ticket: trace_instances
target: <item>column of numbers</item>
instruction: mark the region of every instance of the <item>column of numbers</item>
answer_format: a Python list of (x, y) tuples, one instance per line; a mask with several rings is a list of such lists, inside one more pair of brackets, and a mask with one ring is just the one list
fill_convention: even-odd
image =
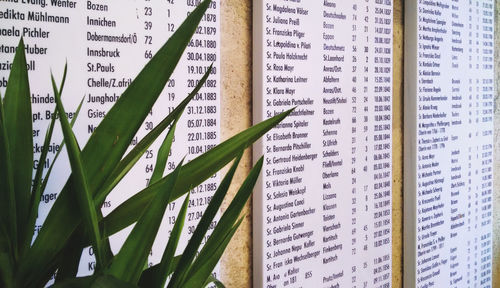
[[(473, 282), (473, 275), (472, 255), (473, 257), (472, 245), (474, 237), (473, 228), (474, 223), (473, 218), (474, 213), (473, 196), (472, 167), (472, 145), (469, 145), (467, 151), (467, 204), (467, 231), (471, 236), (467, 241), (467, 285), (471, 285)], [(466, 51), (468, 55), (468, 69), (472, 71), (474, 69), (473, 50), (473, 33), (474, 29), (473, 18), (474, 20), (472, 9), (472, 1), (469, 0), (467, 4), (467, 25), (468, 31), (467, 35), (468, 39)], [(467, 102), (467, 124), (470, 128), (472, 126), (473, 104), (473, 76), (472, 78), (473, 73), (470, 73), (467, 79), (467, 92), (466, 96)], [(466, 133), (469, 141), (471, 138), (471, 132)], [(469, 128), (468, 131), (471, 131)]]
[[(361, 48), (363, 53), (362, 59), (360, 59), (363, 64), (362, 83), (362, 99), (359, 100), (362, 108), (362, 132), (360, 152), (362, 156), (361, 163), (361, 168), (359, 172), (363, 181), (360, 186), (363, 193), (362, 197), (363, 201), (361, 214), (362, 213), (364, 219), (370, 219), (371, 217), (369, 206), (373, 201), (369, 195), (369, 185), (372, 177), (369, 172), (368, 166), (369, 160), (368, 158), (369, 150), (368, 146), (370, 141), (368, 137), (369, 130), (368, 126), (369, 122), (369, 74), (369, 66), (373, 67), (371, 60), (369, 47), (370, 39), (369, 23), (370, 19), (370, 3), (365, 0), (362, 5), (361, 9), (362, 13), (362, 19), (360, 19), (360, 23), (362, 23), (360, 34), (361, 35), (363, 44)], [(369, 223), (364, 223), (362, 231), (362, 243), (363, 255), (362, 259), (363, 265), (362, 275), (369, 275), (370, 273), (368, 265), (369, 246), (370, 240), (369, 233)], [(365, 288), (368, 287), (368, 280), (364, 277), (361, 287)]]
[[(217, 22), (219, 15), (219, 1), (211, 1), (209, 6), (186, 49), (184, 62), (187, 74), (184, 85), (189, 93), (194, 89), (211, 65), (213, 65), (210, 75), (185, 111), (187, 139), (187, 158), (192, 159), (214, 147), (219, 141), (220, 137), (219, 124), (219, 97), (218, 93), (219, 81), (219, 69), (217, 52), (219, 43), (219, 34)], [(192, 190), (186, 222), (188, 236), (192, 235), (196, 227), (218, 186), (218, 172), (203, 183)], [(212, 222), (207, 233), (202, 240), (202, 244), (206, 243), (218, 221), (218, 216)], [(187, 9), (187, 15), (196, 7), (199, 1), (186, 0)], [(177, 28), (172, 25), (167, 28), (173, 30)], [(217, 278), (217, 272), (213, 272), (213, 276)]]
[[(148, 61), (152, 58), (153, 54), (153, 35), (152, 31), (153, 27), (153, 3), (149, 0), (144, 0), (142, 9), (143, 29), (143, 39), (142, 43), (144, 48), (144, 62)], [(149, 186), (152, 173), (154, 169), (154, 159), (156, 159), (155, 153), (153, 149), (148, 149), (144, 156), (145, 160), (144, 169), (145, 182), (146, 186)], [(143, 125), (143, 128), (147, 134), (149, 132), (154, 128), (154, 122), (152, 118), (153, 114), (153, 110), (151, 110), (148, 115)]]
[[(358, 223), (358, 200), (358, 179), (357, 175), (358, 151), (358, 137), (357, 137), (360, 118), (358, 108), (359, 99), (361, 94), (358, 87), (359, 63), (359, 41), (358, 37), (359, 27), (359, 10), (358, 1), (353, 1), (352, 8), (352, 20), (351, 24), (352, 42), (351, 56), (352, 66), (352, 88), (351, 93), (352, 111), (351, 150), (351, 172), (352, 198), (352, 206), (351, 210), (352, 224), (352, 237), (351, 241), (353, 258), (357, 259), (359, 250)], [(354, 261), (351, 270), (351, 287), (357, 287), (358, 271), (359, 267), (355, 264), (359, 261)]]

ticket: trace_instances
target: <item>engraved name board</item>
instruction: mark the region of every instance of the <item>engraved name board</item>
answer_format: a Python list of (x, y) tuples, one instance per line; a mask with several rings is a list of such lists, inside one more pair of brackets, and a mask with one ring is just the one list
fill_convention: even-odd
[[(71, 120), (80, 101), (84, 98), (83, 106), (74, 127), (75, 133), (82, 147), (104, 116), (144, 65), (165, 42), (200, 1), (122, 1), (1, 1), (0, 10), (0, 30), (1, 34), (0, 55), (0, 83), (3, 94), (19, 37), (24, 37), (32, 92), (35, 160), (39, 158), (46, 130), (54, 108), (54, 99), (50, 82), (50, 70), (54, 72), (56, 79), (60, 79), (66, 58), (68, 63), (68, 76), (63, 94), (63, 100)], [(172, 171), (183, 156), (189, 161), (219, 143), (220, 135), (220, 15), (220, 1), (212, 1), (184, 55), (162, 94), (131, 144), (131, 148), (151, 130), (190, 93), (211, 63), (215, 64), (213, 72), (204, 86), (185, 111), (177, 127), (177, 131), (166, 173)], [(103, 204), (103, 214), (107, 214), (134, 193), (146, 187), (153, 171), (159, 142), (149, 148), (136, 166)], [(209, 202), (219, 183), (216, 175), (192, 190), (185, 233), (181, 238), (181, 250), (185, 246), (195, 226)], [(42, 199), (43, 203), (37, 226), (39, 230), (48, 211), (69, 173), (69, 165), (65, 159), (59, 159), (52, 173), (54, 179)], [(182, 202), (169, 203), (164, 222), (149, 260), (152, 264), (159, 261)], [(91, 249), (86, 249), (80, 268), (80, 274), (90, 274), (95, 267)], [(55, 154), (60, 148), (61, 135), (56, 135), (48, 155), (47, 168), (51, 163)], [(121, 233), (111, 240), (115, 252), (127, 234)]]
[(255, 155), (265, 155), (259, 189), (254, 195), (254, 284), (258, 287), (344, 287), (389, 287), (391, 282), (392, 130), (392, 27), (393, 1), (254, 1), (254, 120), (261, 121), (296, 106), (292, 114), (265, 136), (261, 142), (255, 145)]
[(492, 259), (492, 187), (494, 88), (493, 36), (494, 0), (456, 0), (452, 1), (406, 1), (405, 104), (405, 252), (405, 287), (491, 287)]

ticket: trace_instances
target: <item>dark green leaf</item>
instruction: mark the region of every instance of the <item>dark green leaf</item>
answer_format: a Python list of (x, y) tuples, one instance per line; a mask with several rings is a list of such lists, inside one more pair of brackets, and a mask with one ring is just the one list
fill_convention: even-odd
[(3, 287), (15, 287), (13, 281), (13, 270), (12, 272), (13, 265), (11, 261), (10, 253), (6, 252), (1, 252), (0, 250), (0, 286)]
[(147, 260), (148, 255), (150, 251), (157, 234), (167, 206), (183, 163), (183, 159), (172, 173), (172, 176), (165, 190), (158, 192), (136, 224), (117, 255), (116, 255), (106, 273), (130, 283), (137, 284), (142, 273), (144, 264)]
[(62, 281), (51, 286), (53, 288), (86, 288), (91, 287), (92, 282), (95, 280), (95, 276), (85, 276), (87, 277), (82, 277), (69, 279)]
[(95, 288), (138, 288), (138, 286), (129, 283), (120, 279), (114, 277), (110, 275), (102, 275), (95, 280), (90, 287)]
[(30, 196), (30, 192), (33, 168), (33, 149), (32, 126), (32, 116), (30, 92), (23, 39), (21, 37), (13, 62), (5, 94), (4, 103), (4, 113), (5, 127), (7, 132), (11, 157), (13, 172), (13, 185), (15, 193), (17, 219), (17, 230), (18, 236), (11, 235), (17, 238), (18, 243), (16, 249), (22, 248), (21, 238), (24, 237), (29, 212)]
[[(181, 169), (181, 174), (174, 190), (173, 200), (183, 195), (187, 190), (200, 184), (223, 167), (240, 153), (291, 113), (292, 109), (273, 117), (250, 128), (229, 139), (188, 163)], [(123, 203), (112, 212), (104, 218), (100, 225), (102, 225), (104, 236), (109, 236), (134, 223), (138, 218), (146, 205), (151, 201), (152, 197), (157, 191), (162, 189), (170, 176), (168, 175), (161, 180), (138, 193)]]
[[(88, 177), (93, 180), (89, 188), (92, 194), (95, 194), (123, 156), (131, 141), (149, 112), (173, 71), (209, 4), (211, 0), (204, 0), (187, 18), (167, 42), (139, 74), (122, 95), (90, 138), (81, 155), (83, 167)], [(44, 285), (37, 282), (53, 274), (56, 260), (62, 246), (51, 244), (56, 243), (66, 243), (81, 221), (76, 204), (67, 196), (70, 185), (67, 184), (58, 197), (47, 217), (43, 226), (27, 256), (23, 259), (18, 275), (18, 280), (26, 286), (35, 285)]]
[(84, 169), (83, 169), (79, 146), (68, 121), (60, 96), (53, 77), (52, 78), (52, 82), (58, 113), (65, 141), (67, 144), (67, 148), (68, 156), (72, 171), (72, 188), (74, 191), (83, 220), (87, 231), (90, 233), (96, 257), (97, 266), (100, 267), (105, 263), (103, 246), (98, 225), (98, 220), (97, 213), (94, 207), (93, 199), (88, 187), (88, 184)]
[(95, 288), (138, 288), (138, 286), (125, 282), (110, 275), (101, 275), (97, 276), (92, 276), (82, 277), (71, 279), (69, 279), (53, 285), (52, 288), (86, 288), (90, 287)]
[(185, 277), (189, 277), (187, 273), (191, 264), (197, 253), (204, 236), (205, 236), (212, 221), (219, 210), (225, 196), (226, 195), (234, 175), (243, 153), (243, 150), (236, 159), (228, 172), (220, 184), (217, 190), (214, 194), (208, 206), (199, 222), (182, 255), (180, 262), (169, 283), (169, 287), (175, 287), (184, 281)]
[(9, 261), (14, 262), (16, 258), (17, 249), (14, 248), (17, 244), (16, 206), (13, 182), (13, 171), (9, 148), (9, 143), (5, 125), (3, 105), (0, 94), (0, 217), (1, 215), (0, 223), (1, 239), (3, 239), (0, 244), (0, 250), (3, 253), (7, 253), (11, 256)]
[[(60, 253), (60, 257), (58, 257), (56, 279), (56, 283), (63, 281), (67, 279), (76, 277), (80, 263), (80, 259), (85, 250), (84, 250), (88, 245), (88, 241), (86, 241), (85, 235), (81, 235), (85, 232), (83, 228), (79, 227), (72, 236)], [(112, 259), (113, 255), (108, 241), (103, 241), (105, 257), (105, 259)], [(98, 217), (102, 217), (99, 210), (97, 209)], [(82, 224), (79, 226), (83, 226), (83, 222)]]
[(0, 228), (0, 287), (14, 287), (14, 274), (13, 267), (15, 266), (13, 262), (12, 251), (10, 240), (8, 234), (3, 225), (1, 225)]
[(84, 248), (85, 248), (85, 243), (83, 237), (78, 233), (74, 233), (71, 240), (67, 242), (72, 244), (71, 245), (67, 245), (62, 251), (61, 255), (63, 256), (61, 262), (58, 266), (58, 270), (56, 274), (55, 283), (58, 283), (67, 279), (73, 278), (77, 276), (81, 256)]
[[(143, 271), (139, 284), (140, 287), (154, 287), (153, 285), (154, 281), (153, 280), (159, 278), (160, 264), (157, 264)], [(181, 255), (177, 256), (175, 256), (172, 261), (169, 271), (167, 272), (167, 276), (173, 273), (173, 272), (176, 268), (180, 259)]]

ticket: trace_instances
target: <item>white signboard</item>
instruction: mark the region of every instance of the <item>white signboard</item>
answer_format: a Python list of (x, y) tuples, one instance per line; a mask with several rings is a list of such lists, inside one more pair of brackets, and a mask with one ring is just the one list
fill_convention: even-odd
[[(60, 80), (65, 61), (68, 61), (68, 76), (63, 95), (63, 101), (68, 112), (74, 112), (83, 97), (84, 102), (74, 130), (82, 147), (104, 116), (135, 76), (195, 7), (199, 1), (98, 1), (2, 1), (0, 8), (0, 84), (3, 95), (16, 47), (21, 36), (25, 39), (33, 105), (34, 147), (35, 159), (40, 158), (40, 148), (55, 104), (50, 81), (50, 70), (54, 72), (56, 78)], [(178, 125), (172, 155), (167, 164), (167, 172), (172, 171), (183, 156), (190, 160), (219, 143), (220, 137), (220, 38), (220, 1), (213, 1), (176, 70), (159, 99), (131, 144), (131, 148), (156, 125), (193, 89), (210, 64), (214, 63), (214, 72), (185, 112)], [(146, 153), (129, 175), (108, 198), (103, 205), (103, 213), (107, 214), (134, 193), (146, 187), (153, 170), (159, 143), (155, 143)], [(186, 229), (194, 227), (205, 209), (218, 184), (218, 175), (193, 189)], [(70, 164), (56, 165), (48, 191), (42, 198), (43, 203), (38, 225), (41, 224), (68, 174)], [(154, 245), (150, 262), (159, 262), (169, 234), (181, 205), (169, 204), (164, 221), (166, 225), (159, 234), (160, 240)], [(80, 267), (80, 274), (90, 274), (95, 266), (92, 257), (84, 257)], [(47, 165), (51, 164), (62, 137), (59, 133), (53, 142)], [(189, 236), (187, 231), (181, 238), (184, 247)], [(123, 242), (125, 234), (120, 234), (113, 242)], [(60, 159), (61, 164), (68, 161)]]
[(290, 116), (263, 137), (262, 141), (255, 145), (254, 156), (265, 154), (264, 165), (258, 190), (254, 195), (254, 286), (259, 287), (387, 287), (391, 286), (392, 178), (392, 69), (393, 5), (391, 0), (347, 1), (334, 0), (318, 1), (267, 1), (254, 1), (254, 118), (257, 122), (291, 108), (296, 107)]
[(405, 66), (405, 203), (404, 235), (405, 287), (491, 287), (492, 271), (492, 211), (494, 83), (494, 23), (494, 0), (418, 1), (406, 1)]

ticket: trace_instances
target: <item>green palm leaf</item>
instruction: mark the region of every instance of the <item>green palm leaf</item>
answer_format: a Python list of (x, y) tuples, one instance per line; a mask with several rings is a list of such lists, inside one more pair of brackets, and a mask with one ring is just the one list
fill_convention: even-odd
[(147, 260), (148, 255), (158, 231), (174, 187), (179, 175), (183, 163), (183, 159), (178, 165), (178, 167), (173, 171), (165, 190), (158, 192), (136, 224), (117, 255), (114, 258), (110, 266), (105, 273), (113, 276), (133, 284), (138, 283), (142, 272), (142, 268)]
[[(159, 263), (143, 271), (139, 284), (140, 287), (154, 287), (152, 283), (154, 283), (153, 280), (154, 279), (158, 278), (158, 276), (161, 270), (160, 267), (161, 263)], [(166, 274), (167, 276), (173, 273), (173, 272), (176, 268), (179, 262), (181, 255), (180, 255), (173, 257), (170, 267), (167, 273)]]
[(155, 282), (152, 283), (152, 287), (164, 287), (168, 276), (174, 264), (174, 257), (180, 238), (182, 230), (185, 220), (190, 197), (190, 194), (188, 193), (184, 201), (174, 226), (170, 235), (169, 240), (165, 249), (155, 277), (151, 280)]
[(158, 151), (158, 155), (156, 161), (153, 173), (150, 179), (149, 184), (155, 183), (156, 182), (163, 177), (163, 175), (171, 148), (174, 137), (175, 130), (177, 122), (179, 118), (178, 117), (172, 125), (163, 142)]
[[(172, 201), (183, 195), (191, 188), (197, 186), (214, 174), (232, 160), (240, 153), (282, 120), (294, 110), (291, 109), (258, 124), (236, 135), (198, 157), (185, 165), (180, 173), (179, 179), (176, 184)], [(167, 175), (161, 180), (138, 193), (120, 205), (102, 220), (100, 224), (104, 232), (104, 236), (109, 236), (123, 229), (132, 224), (137, 220), (144, 208), (151, 200), (153, 195), (159, 190), (163, 188), (170, 175)]]
[[(24, 43), (21, 37), (14, 59), (5, 94), (4, 103), (4, 123), (6, 132), (8, 136), (10, 154), (13, 179), (13, 187), (15, 195), (15, 204), (16, 218), (10, 220), (16, 220), (10, 225), (17, 225), (17, 236), (13, 234), (10, 236), (18, 242), (24, 235), (29, 212), (30, 194), (30, 190), (33, 168), (33, 153), (32, 120), (31, 101), (26, 60), (24, 52)], [(13, 246), (16, 250), (23, 246), (20, 242)]]
[(178, 267), (173, 275), (168, 287), (175, 287), (184, 281), (185, 278), (190, 266), (198, 251), (200, 245), (209, 228), (210, 224), (219, 210), (223, 200), (226, 195), (235, 173), (237, 167), (244, 152), (241, 152), (236, 159), (228, 172), (220, 184), (217, 190), (214, 194), (208, 206), (199, 222), (184, 251), (180, 260)]
[[(115, 104), (92, 135), (81, 154), (83, 168), (88, 178), (93, 180), (89, 185), (90, 193), (95, 194), (123, 156), (131, 141), (167, 82), (209, 4), (211, 0), (204, 0), (186, 19), (183, 23), (167, 42), (148, 63)], [(66, 243), (81, 221), (81, 216), (77, 214), (78, 209), (73, 201), (67, 196), (70, 185), (66, 185), (51, 209), (40, 232), (28, 254), (23, 258), (18, 275), (18, 281), (27, 285), (42, 286), (56, 268), (56, 264), (58, 255), (64, 245), (51, 245), (55, 243)]]
[(1, 260), (0, 264), (4, 267), (0, 271), (2, 274), (0, 280), (0, 284), (13, 281), (11, 280), (12, 275), (6, 271), (12, 272), (10, 268), (15, 263), (17, 250), (15, 249), (17, 241), (16, 210), (15, 197), (13, 183), (13, 174), (9, 149), (9, 143), (5, 123), (3, 104), (0, 98), (0, 213), (1, 217), (0, 222), (0, 254)]
[(201, 88), (209, 76), (212, 66), (210, 67), (190, 94), (163, 120), (138, 143), (120, 162), (115, 168), (95, 197), (96, 206), (100, 206), (107, 196), (112, 190), (123, 178), (130, 170), (150, 146), (157, 138), (175, 119), (179, 118), (186, 107)]
[(230, 228), (228, 232), (223, 239), (212, 253), (210, 257), (200, 265), (199, 269), (193, 271), (182, 285), (176, 286), (179, 287), (200, 288), (204, 286), (213, 270), (219, 261), (225, 249), (229, 243), (232, 237), (240, 225), (244, 218), (242, 216), (235, 225), (235, 226)]
[(200, 252), (197, 258), (190, 268), (188, 275), (190, 275), (201, 268), (202, 265), (212, 257), (213, 251), (217, 250), (217, 248), (224, 240), (226, 236), (234, 226), (241, 212), (249, 198), (260, 174), (263, 163), (263, 158), (261, 157), (257, 163), (256, 163), (243, 183), (227, 209), (220, 219), (211, 236)]
[[(41, 192), (43, 195), (43, 193), (46, 189), (47, 184), (51, 174), (53, 168), (59, 156), (65, 145), (64, 138), (59, 145), (59, 149), (56, 153), (49, 168), (46, 173), (45, 178), (41, 185)], [(70, 125), (73, 128), (74, 124), (78, 118), (82, 105), (83, 105), (84, 97), (83, 97), (78, 106), (75, 112), (74, 116), (71, 120)], [(57, 107), (54, 112), (55, 115), (57, 115)], [(55, 121), (54, 117), (51, 122), (51, 123)], [(64, 77), (63, 79), (63, 84), (64, 82)]]
[(76, 197), (86, 230), (90, 233), (96, 257), (97, 266), (99, 267), (103, 266), (106, 262), (104, 258), (105, 255), (100, 230), (99, 232), (97, 212), (94, 207), (92, 196), (89, 191), (87, 178), (82, 163), (79, 146), (68, 121), (60, 96), (53, 77), (52, 78), (52, 82), (58, 113), (65, 141), (67, 144), (67, 150), (72, 172), (72, 187), (75, 191)]
[[(44, 190), (42, 189), (43, 185), (42, 179), (44, 167), (48, 152), (49, 145), (54, 129), (56, 117), (53, 117), (50, 123), (46, 133), (41, 154), (39, 158), (38, 165), (33, 182), (29, 210), (28, 223), (26, 231), (26, 235), (24, 237), (24, 251), (28, 249), (31, 245), (32, 240), (34, 233), (35, 225), (38, 214), (39, 203)], [(63, 77), (59, 92), (59, 95), (61, 95), (64, 85), (66, 79), (67, 71), (67, 65), (65, 65), (64, 70)], [(56, 115), (57, 108), (55, 108), (54, 115)], [(49, 172), (46, 176), (47, 180), (49, 177)], [(51, 167), (55, 161), (55, 158), (54, 160)], [(58, 151), (59, 153), (62, 148)]]

